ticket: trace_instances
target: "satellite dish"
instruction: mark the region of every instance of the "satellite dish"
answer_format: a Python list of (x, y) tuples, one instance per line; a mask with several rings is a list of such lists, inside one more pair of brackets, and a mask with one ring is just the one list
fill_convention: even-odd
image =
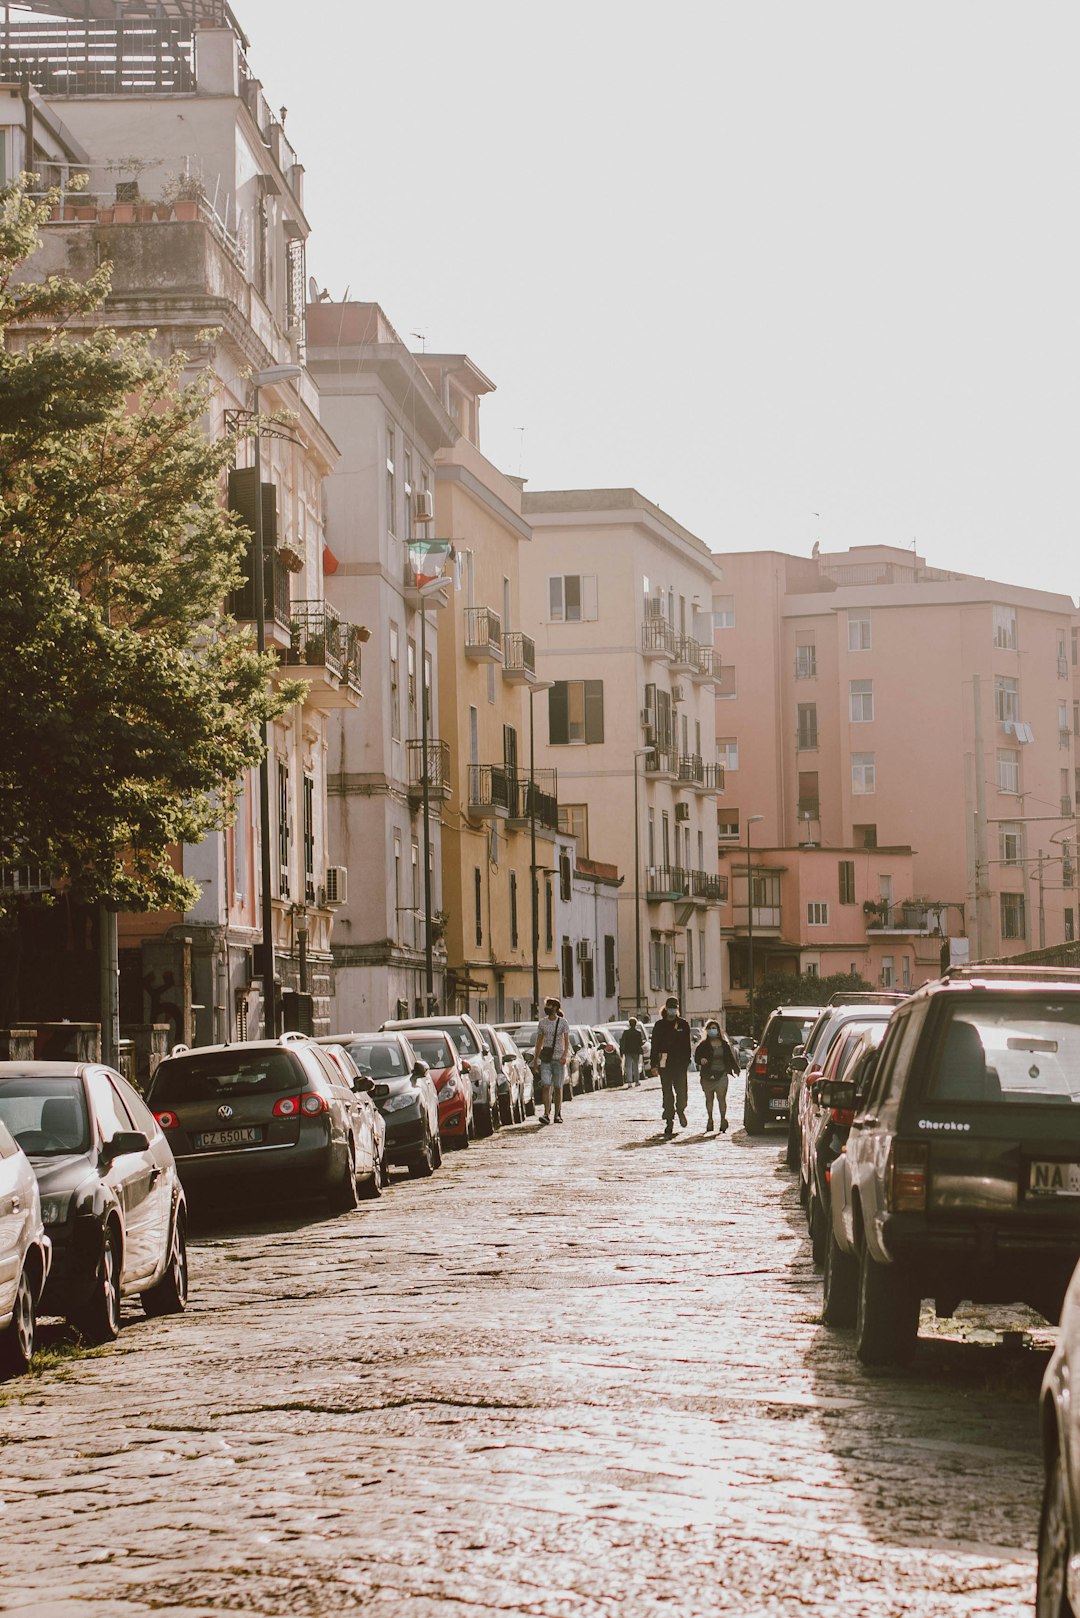
[(309, 276), (308, 286), (309, 302), (314, 303), (319, 302), (319, 290), (318, 283), (315, 276)]

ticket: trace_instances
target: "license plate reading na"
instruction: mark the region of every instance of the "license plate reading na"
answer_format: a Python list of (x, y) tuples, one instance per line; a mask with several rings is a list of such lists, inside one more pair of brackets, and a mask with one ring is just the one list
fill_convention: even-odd
[(262, 1135), (261, 1129), (254, 1127), (246, 1127), (195, 1134), (193, 1138), (195, 1149), (219, 1149), (261, 1142)]
[(1033, 1197), (1080, 1197), (1080, 1162), (1033, 1161), (1029, 1167), (1028, 1194)]
[(786, 1097), (775, 1097), (770, 1099), (769, 1106), (771, 1111), (786, 1111), (788, 1106), (788, 1101)]

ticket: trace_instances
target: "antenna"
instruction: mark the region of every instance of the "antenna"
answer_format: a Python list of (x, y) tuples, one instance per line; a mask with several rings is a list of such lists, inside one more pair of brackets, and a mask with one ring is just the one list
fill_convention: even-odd
[(422, 346), (421, 352), (426, 354), (426, 334), (419, 331), (412, 331), (410, 334), (416, 339), (420, 341)]

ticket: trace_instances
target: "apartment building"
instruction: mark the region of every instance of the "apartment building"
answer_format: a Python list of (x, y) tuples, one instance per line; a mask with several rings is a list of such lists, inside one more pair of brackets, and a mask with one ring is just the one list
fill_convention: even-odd
[(655, 1009), (673, 991), (695, 1017), (719, 1009), (723, 998), (717, 844), (717, 795), (724, 783), (714, 750), (714, 681), (718, 671), (712, 644), (712, 594), (718, 566), (703, 542), (633, 488), (526, 492), (522, 507), (535, 539), (522, 558), (522, 600), (527, 604), (540, 674), (553, 682), (536, 729), (537, 758), (558, 772), (561, 822), (576, 835), (579, 855), (613, 862), (625, 879), (618, 893), (619, 1009)]
[(480, 407), (494, 385), (465, 354), (426, 354), (416, 358), (456, 430), (455, 440), (436, 453), (434, 534), (453, 543), (455, 587), (439, 630), (439, 730), (443, 743), (448, 798), (443, 809), (443, 881), (447, 954), (446, 1005), (487, 1021), (530, 1017), (535, 999), (557, 990), (554, 848), (559, 816), (559, 784), (555, 766), (534, 756), (538, 680), (535, 643), (523, 622), (522, 563), (532, 548), (532, 530), (522, 513), (522, 485), (501, 473), (480, 451)]
[[(365, 664), (365, 700), (362, 711), (340, 714), (331, 738), (329, 779), (332, 846), (349, 878), (336, 919), (334, 943), (334, 1016), (340, 1028), (376, 1028), (387, 1016), (424, 1014), (430, 995), (444, 1005), (446, 966), (443, 815), (452, 786), (448, 742), (439, 726), (441, 625), (454, 594), (448, 545), (441, 548), (436, 565), (420, 557), (422, 536), (437, 537), (433, 525), (436, 456), (455, 441), (459, 430), (378, 304), (321, 302), (308, 309), (309, 365), (319, 387), (322, 413), (340, 448), (341, 458), (327, 482), (327, 594), (340, 614), (372, 626)], [(424, 788), (424, 729), (427, 733), (427, 807)]]
[(619, 1018), (618, 910), (620, 889), (625, 881), (615, 865), (589, 858), (580, 852), (576, 835), (561, 832), (556, 840), (555, 905), (554, 937), (559, 969), (559, 995), (566, 1018), (573, 1025), (583, 1024), (593, 1026)]
[(936, 569), (911, 550), (865, 546), (806, 559), (773, 552), (724, 555), (713, 597), (715, 644), (724, 666), (716, 703), (717, 748), (728, 775), (718, 834), (729, 878), (724, 923), (734, 988), (745, 984), (749, 902), (757, 970), (860, 971), (874, 983), (904, 987), (937, 974), (946, 940), (975, 959), (1006, 956), (1076, 937), (1075, 881), (1078, 698), (1075, 608), (1068, 597)]
[[(112, 294), (101, 319), (122, 332), (154, 330), (161, 352), (186, 351), (195, 367), (211, 366), (221, 387), (205, 427), (210, 434), (223, 432), (229, 412), (289, 410), (292, 424), (262, 436), (258, 491), (252, 442), (243, 446), (229, 484), (229, 499), (251, 529), (260, 500), (267, 569), (262, 583), (267, 645), (279, 651), (282, 675), (306, 680), (307, 696), (271, 727), (268, 775), (270, 847), (262, 846), (258, 771), (236, 785), (236, 824), (176, 856), (204, 890), (189, 913), (120, 917), (121, 1022), (132, 1026), (166, 1022), (173, 1037), (202, 1043), (256, 1033), (264, 1020), (258, 949), (269, 930), (289, 1025), (327, 1028), (336, 870), (329, 854), (326, 782), (330, 716), (360, 702), (360, 629), (336, 615), (325, 601), (323, 483), (338, 454), (319, 418), (319, 396), (305, 366), (303, 170), (246, 59), (246, 40), (226, 4), (162, 3), (150, 17), (98, 0), (90, 7), (51, 0), (46, 25), (24, 14), (7, 19), (0, 42), (0, 79), (15, 79), (42, 100), (64, 143), (43, 166), (42, 181), (63, 191), (33, 270), (89, 274), (105, 258), (112, 264)], [(235, 616), (253, 625), (259, 595), (249, 553), (248, 579), (228, 605)], [(270, 928), (265, 927), (260, 890), (268, 866), (271, 894)], [(91, 986), (89, 1005), (65, 1014), (87, 1016), (96, 1010)], [(48, 971), (33, 974), (42, 987), (55, 981)], [(69, 189), (75, 174), (88, 180), (83, 189)], [(257, 397), (251, 378), (268, 373)]]

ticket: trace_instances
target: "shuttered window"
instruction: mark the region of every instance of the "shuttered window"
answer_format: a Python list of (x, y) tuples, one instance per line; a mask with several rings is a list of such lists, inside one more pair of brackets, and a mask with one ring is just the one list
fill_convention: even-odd
[(602, 743), (604, 739), (604, 705), (602, 681), (557, 681), (549, 692), (549, 745), (565, 745), (579, 743)]

